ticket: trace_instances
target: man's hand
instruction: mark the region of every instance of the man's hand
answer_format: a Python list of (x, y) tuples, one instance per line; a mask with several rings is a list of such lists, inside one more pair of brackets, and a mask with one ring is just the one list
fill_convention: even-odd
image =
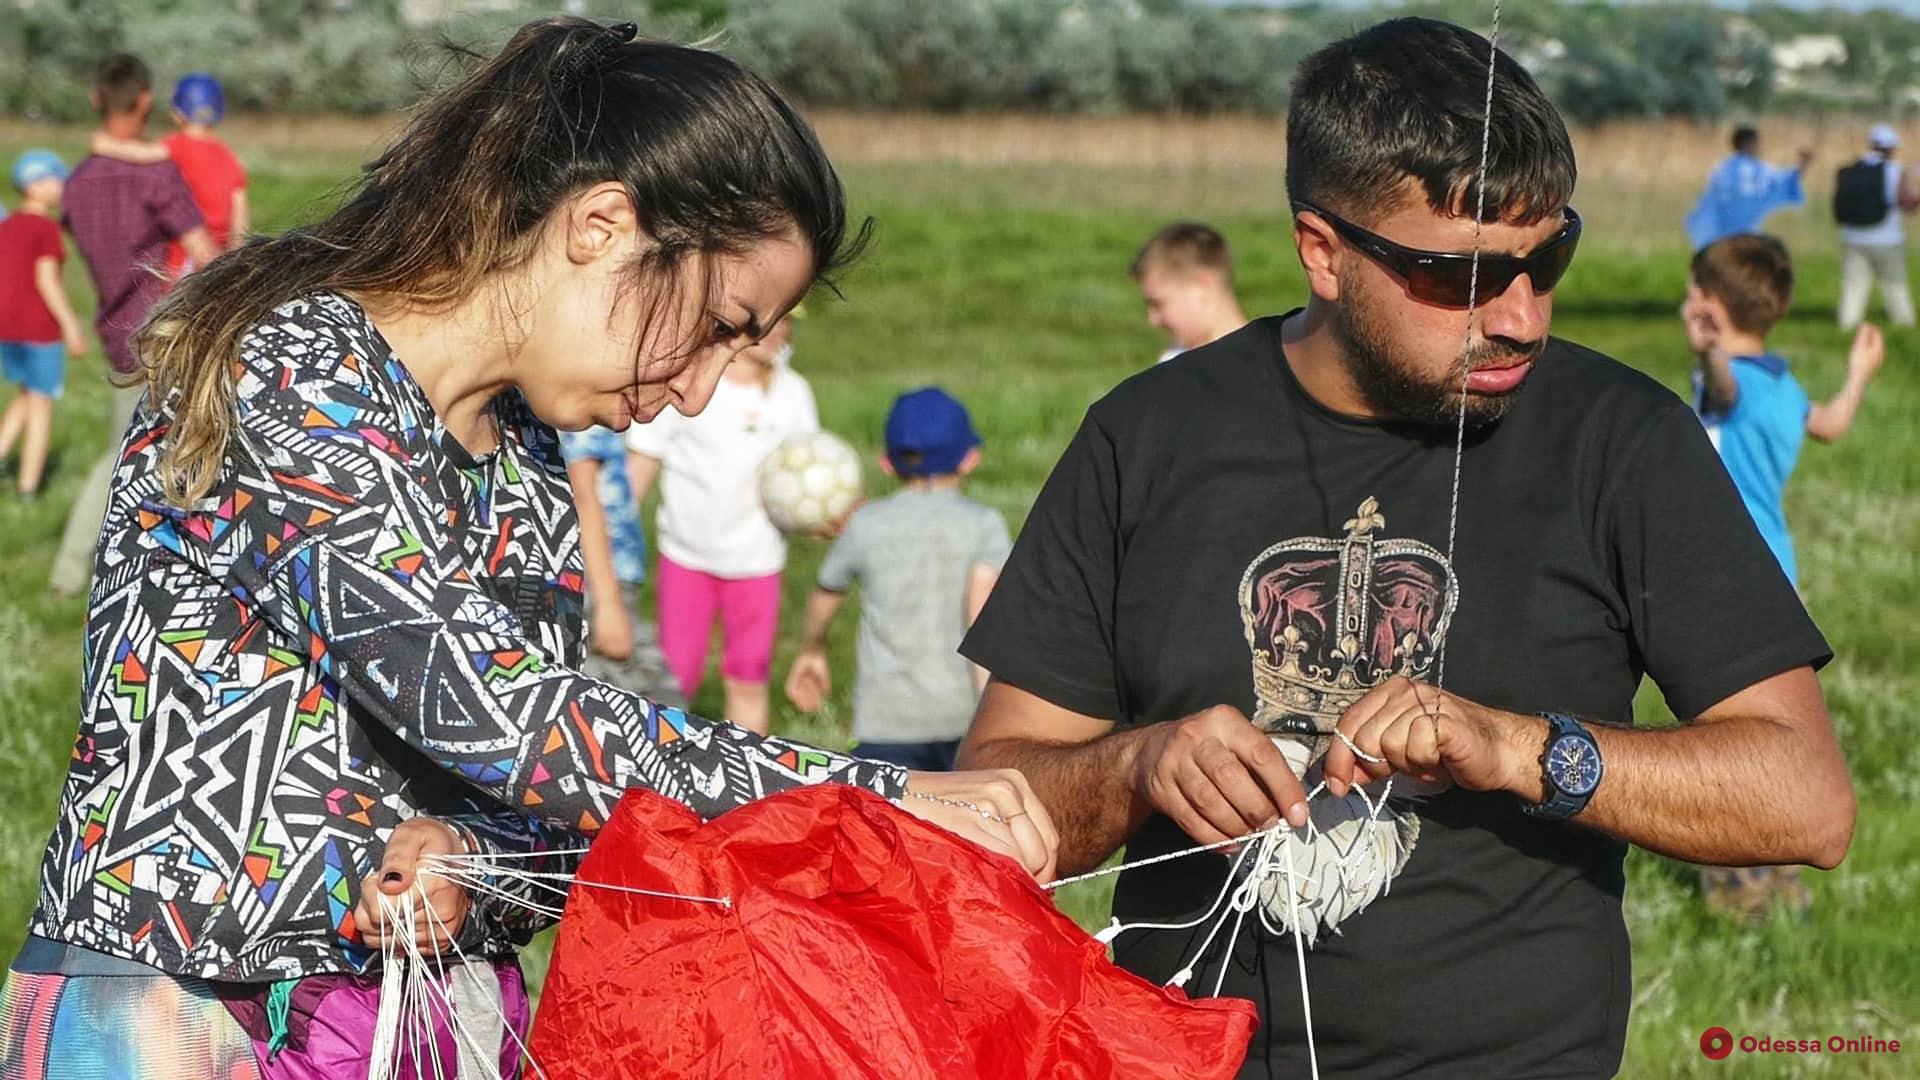
[(1809, 167), (1815, 158), (1815, 152), (1810, 148), (1801, 148), (1796, 154), (1796, 168), (1803, 172)]
[[(1330, 793), (1342, 798), (1353, 787), (1397, 773), (1428, 783), (1457, 786), (1474, 791), (1510, 790), (1524, 792), (1538, 790), (1537, 778), (1530, 788), (1519, 775), (1525, 761), (1535, 761), (1544, 744), (1545, 728), (1527, 718), (1486, 707), (1398, 675), (1369, 692), (1346, 711), (1337, 727), (1365, 757), (1357, 756), (1345, 741), (1335, 740), (1323, 762)], [(1536, 737), (1531, 759), (1524, 744), (1529, 732)]]
[(813, 646), (802, 648), (793, 661), (785, 683), (785, 692), (790, 701), (804, 713), (814, 713), (820, 709), (831, 692), (831, 670), (823, 648)]
[(1237, 709), (1221, 705), (1154, 727), (1139, 746), (1133, 762), (1133, 788), (1139, 798), (1173, 820), (1187, 835), (1200, 844), (1216, 843), (1276, 825), (1282, 816), (1295, 827), (1305, 826), (1308, 818), (1304, 789), (1281, 751)]

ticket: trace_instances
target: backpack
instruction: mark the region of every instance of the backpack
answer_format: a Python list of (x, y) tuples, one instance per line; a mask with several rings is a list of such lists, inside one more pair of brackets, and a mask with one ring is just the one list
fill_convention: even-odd
[(1886, 189), (1886, 169), (1890, 163), (1885, 161), (1860, 161), (1841, 168), (1837, 171), (1833, 204), (1834, 217), (1841, 226), (1870, 227), (1884, 222), (1891, 208)]

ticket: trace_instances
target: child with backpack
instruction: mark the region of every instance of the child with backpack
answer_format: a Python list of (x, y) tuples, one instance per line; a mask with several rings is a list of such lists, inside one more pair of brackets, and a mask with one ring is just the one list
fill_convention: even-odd
[(1906, 276), (1903, 216), (1920, 207), (1920, 189), (1916, 189), (1908, 172), (1895, 159), (1901, 138), (1890, 125), (1880, 124), (1870, 130), (1868, 154), (1837, 171), (1833, 207), (1843, 246), (1841, 292), (1837, 318), (1842, 329), (1852, 330), (1863, 321), (1871, 289), (1878, 282), (1889, 321), (1896, 326), (1914, 326), (1915, 312)]

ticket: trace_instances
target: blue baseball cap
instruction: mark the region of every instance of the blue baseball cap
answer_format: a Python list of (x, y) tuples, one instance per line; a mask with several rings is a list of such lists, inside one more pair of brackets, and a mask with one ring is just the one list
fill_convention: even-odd
[(217, 124), (224, 116), (224, 95), (220, 84), (210, 73), (194, 72), (183, 76), (175, 86), (170, 105), (190, 122), (205, 125)]
[(972, 426), (967, 410), (959, 401), (937, 387), (926, 387), (899, 396), (889, 411), (884, 434), (887, 455), (896, 472), (903, 477), (956, 473), (967, 453), (982, 444)]
[(67, 167), (54, 152), (44, 149), (31, 149), (22, 153), (14, 160), (11, 171), (12, 183), (16, 189), (23, 192), (27, 186), (42, 179), (50, 177), (65, 181), (69, 175)]

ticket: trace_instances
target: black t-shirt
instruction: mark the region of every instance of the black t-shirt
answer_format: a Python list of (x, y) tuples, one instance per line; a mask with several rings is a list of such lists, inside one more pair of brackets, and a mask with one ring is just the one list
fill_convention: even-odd
[[(989, 603), (961, 650), (1001, 679), (1073, 711), (1130, 725), (1169, 721), (1222, 702), (1257, 715), (1256, 672), (1269, 698), (1293, 688), (1275, 676), (1286, 656), (1325, 662), (1331, 628), (1344, 618), (1381, 669), (1410, 633), (1423, 664), (1446, 642), (1446, 688), (1484, 705), (1521, 712), (1557, 711), (1624, 726), (1642, 675), (1649, 673), (1684, 719), (1765, 678), (1831, 655), (1749, 518), (1697, 419), (1678, 397), (1642, 374), (1579, 346), (1552, 341), (1503, 422), (1468, 442), (1463, 459), (1455, 566), (1445, 564), (1454, 434), (1338, 416), (1308, 397), (1284, 361), (1277, 316), (1132, 378), (1094, 406), (1039, 497)], [(1389, 893), (1321, 939), (1306, 959), (1319, 1061), (1328, 1075), (1612, 1076), (1621, 1060), (1631, 987), (1629, 943), (1621, 912), (1625, 844), (1576, 825), (1526, 818), (1512, 795), (1452, 791), (1422, 804), (1418, 843)], [(1243, 1076), (1298, 1076), (1308, 1067), (1293, 942), (1265, 934), (1249, 918), (1222, 992), (1254, 1000), (1263, 1015)], [(1220, 891), (1228, 863), (1211, 853), (1120, 874), (1113, 909), (1120, 921), (1178, 922), (1199, 915)], [(1115, 944), (1120, 964), (1156, 982), (1167, 980), (1199, 945), (1207, 924), (1195, 930), (1129, 932)], [(1127, 846), (1133, 860), (1193, 845), (1167, 818), (1153, 816)], [(1363, 565), (1358, 605), (1334, 603), (1341, 576)], [(1188, 986), (1212, 989), (1218, 944)]]

